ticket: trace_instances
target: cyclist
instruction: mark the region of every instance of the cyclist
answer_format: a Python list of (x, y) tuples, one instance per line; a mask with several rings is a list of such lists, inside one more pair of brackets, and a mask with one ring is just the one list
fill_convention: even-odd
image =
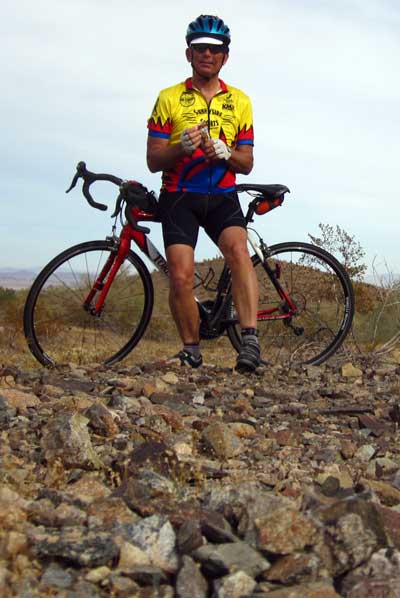
[(188, 25), (186, 57), (192, 68), (192, 77), (160, 92), (148, 122), (147, 164), (151, 172), (162, 172), (162, 185), (159, 201), (164, 241), (170, 276), (170, 307), (184, 346), (177, 356), (181, 364), (197, 368), (203, 363), (199, 345), (199, 313), (192, 291), (194, 276), (194, 254), (200, 225), (219, 247), (232, 272), (232, 290), (241, 328), (242, 344), (236, 363), (236, 369), (254, 371), (260, 363), (260, 352), (257, 334), (258, 281), (248, 252), (245, 221), (235, 189), (235, 174), (249, 174), (253, 166), (253, 131), (251, 100), (242, 91), (227, 84), (219, 78), (219, 72), (229, 58), (230, 29), (218, 16), (201, 15)]

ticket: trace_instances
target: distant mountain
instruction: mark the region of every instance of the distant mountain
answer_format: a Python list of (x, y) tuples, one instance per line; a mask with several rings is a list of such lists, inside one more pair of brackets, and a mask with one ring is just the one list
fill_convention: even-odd
[(38, 272), (37, 270), (29, 269), (0, 268), (0, 286), (4, 288), (9, 288), (17, 290), (30, 287), (32, 283)]

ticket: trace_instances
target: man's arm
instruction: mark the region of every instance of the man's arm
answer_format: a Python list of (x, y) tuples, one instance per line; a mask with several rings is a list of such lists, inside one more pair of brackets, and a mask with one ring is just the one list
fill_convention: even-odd
[(168, 139), (166, 139), (148, 136), (147, 145), (147, 164), (150, 171), (154, 173), (161, 171), (165, 171), (173, 168), (176, 163), (186, 155), (181, 144), (180, 143), (173, 145), (170, 144)]
[[(229, 169), (238, 174), (244, 174), (246, 175), (250, 173), (253, 167), (253, 149), (252, 145), (244, 144), (238, 146), (236, 149), (230, 148), (230, 156), (227, 160), (227, 162)], [(205, 154), (207, 160), (212, 162), (220, 159), (216, 152), (215, 146), (211, 138), (203, 143), (202, 148)]]
[(165, 171), (174, 167), (176, 163), (187, 155), (190, 155), (193, 150), (200, 146), (202, 138), (199, 126), (196, 126), (185, 130), (182, 134), (186, 136), (186, 143), (190, 143), (190, 149), (185, 149), (182, 141), (173, 145), (170, 144), (169, 139), (157, 137), (148, 136), (147, 149), (147, 163), (151, 172)]
[(228, 161), (228, 165), (229, 169), (238, 174), (242, 174), (246, 175), (250, 173), (253, 167), (253, 147), (250, 145), (239, 145), (236, 149), (232, 149), (231, 156)]

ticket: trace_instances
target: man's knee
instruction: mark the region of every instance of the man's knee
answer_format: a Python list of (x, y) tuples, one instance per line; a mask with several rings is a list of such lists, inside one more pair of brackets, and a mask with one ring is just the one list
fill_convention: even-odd
[(250, 258), (246, 243), (239, 241), (237, 242), (233, 242), (228, 245), (224, 248), (224, 256), (231, 270), (238, 266), (249, 265), (250, 263)]
[(192, 270), (186, 270), (182, 268), (178, 268), (174, 269), (170, 269), (169, 275), (170, 283), (170, 289), (175, 293), (181, 294), (191, 292), (193, 287), (193, 281), (194, 275)]

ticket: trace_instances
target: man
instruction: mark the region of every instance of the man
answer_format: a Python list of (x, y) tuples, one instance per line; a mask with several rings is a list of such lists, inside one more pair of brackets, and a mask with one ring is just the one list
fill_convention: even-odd
[(199, 367), (202, 363), (199, 342), (199, 311), (193, 295), (194, 267), (194, 253), (200, 225), (218, 246), (227, 261), (232, 274), (232, 292), (241, 327), (242, 343), (236, 366), (238, 370), (254, 371), (260, 363), (260, 352), (257, 335), (258, 282), (248, 251), (244, 218), (235, 189), (235, 174), (250, 174), (253, 166), (253, 135), (252, 108), (249, 98), (241, 91), (224, 83), (218, 74), (229, 58), (230, 30), (219, 17), (208, 15), (202, 15), (188, 25), (186, 57), (192, 68), (192, 77), (183, 82), (161, 91), (148, 122), (147, 164), (151, 172), (162, 171), (162, 187), (159, 200), (164, 241), (170, 276), (170, 307), (183, 343), (183, 349), (177, 356), (183, 366)]

